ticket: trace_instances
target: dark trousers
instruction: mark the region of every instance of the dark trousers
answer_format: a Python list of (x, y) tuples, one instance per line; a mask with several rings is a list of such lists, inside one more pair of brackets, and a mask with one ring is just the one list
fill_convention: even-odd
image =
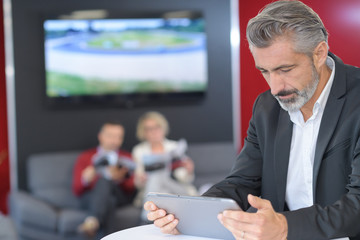
[(93, 216), (97, 218), (102, 226), (104, 226), (110, 215), (114, 212), (116, 208), (131, 203), (136, 193), (127, 194), (116, 184), (112, 181), (103, 178), (99, 178), (95, 185), (93, 189), (84, 194), (81, 198), (81, 202), (82, 208), (88, 211), (89, 216)]

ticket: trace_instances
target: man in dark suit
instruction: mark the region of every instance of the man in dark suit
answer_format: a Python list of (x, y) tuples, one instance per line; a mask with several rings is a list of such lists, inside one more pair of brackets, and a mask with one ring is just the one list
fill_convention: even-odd
[[(270, 86), (270, 90), (260, 95), (255, 102), (245, 144), (230, 173), (225, 179), (208, 190), (204, 195), (209, 196), (233, 198), (244, 211), (226, 211), (218, 216), (222, 224), (232, 232), (236, 239), (360, 239), (360, 69), (345, 64), (333, 54), (328, 52), (328, 34), (319, 16), (309, 7), (298, 1), (278, 1), (268, 5), (254, 18), (249, 21), (247, 29), (247, 37), (256, 65)], [(153, 203), (147, 202), (144, 207), (150, 211), (148, 218), (166, 233), (178, 233), (176, 229), (177, 219), (172, 215), (166, 215), (165, 211), (156, 207)], [(244, 212), (252, 207), (257, 210), (251, 212)]]

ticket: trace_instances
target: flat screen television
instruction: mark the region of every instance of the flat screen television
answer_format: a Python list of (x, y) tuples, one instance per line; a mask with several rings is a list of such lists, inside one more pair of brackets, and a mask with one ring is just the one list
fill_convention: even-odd
[(45, 95), (47, 102), (52, 106), (99, 105), (124, 106), (130, 107), (138, 105), (162, 103), (167, 102), (177, 102), (200, 99), (205, 95), (208, 84), (207, 43), (205, 27), (205, 20), (201, 13), (196, 11), (177, 11), (146, 14), (128, 14), (124, 16), (96, 18), (97, 19), (64, 17), (48, 18), (43, 20), (44, 40)]

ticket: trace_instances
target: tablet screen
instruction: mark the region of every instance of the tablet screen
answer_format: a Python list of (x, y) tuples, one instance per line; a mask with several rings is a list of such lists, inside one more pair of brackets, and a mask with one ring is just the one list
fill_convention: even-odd
[(226, 198), (204, 197), (185, 196), (159, 193), (149, 193), (147, 196), (147, 201), (153, 201), (158, 207), (163, 209), (170, 213), (174, 214), (179, 221), (177, 228), (182, 234), (221, 239), (234, 239), (233, 235), (221, 224), (217, 218), (217, 215), (225, 210), (240, 210), (240, 208), (234, 200)]

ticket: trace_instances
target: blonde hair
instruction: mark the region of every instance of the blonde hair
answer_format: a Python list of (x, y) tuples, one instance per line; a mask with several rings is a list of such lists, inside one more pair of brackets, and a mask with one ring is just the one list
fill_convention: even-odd
[(137, 126), (137, 130), (136, 135), (139, 140), (142, 141), (146, 140), (145, 137), (145, 129), (144, 125), (145, 121), (150, 119), (154, 121), (160, 126), (163, 131), (164, 129), (165, 136), (167, 136), (169, 132), (169, 126), (168, 122), (164, 116), (160, 113), (158, 112), (152, 111), (146, 113), (139, 118)]

